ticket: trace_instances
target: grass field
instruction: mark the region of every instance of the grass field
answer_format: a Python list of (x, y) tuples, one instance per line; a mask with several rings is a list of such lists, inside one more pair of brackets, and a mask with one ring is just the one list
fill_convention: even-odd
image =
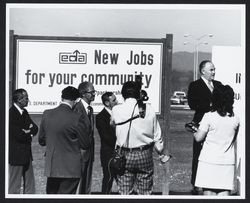
[[(171, 110), (170, 123), (170, 134), (166, 135), (168, 139), (170, 148), (168, 149), (173, 157), (170, 162), (170, 194), (173, 193), (188, 194), (192, 188), (190, 181), (191, 172), (192, 150), (192, 134), (185, 131), (184, 124), (192, 120), (193, 113), (189, 110)], [(44, 176), (44, 154), (45, 148), (39, 145), (36, 136), (33, 141), (32, 145), (33, 155), (34, 161), (33, 162), (35, 177), (37, 194), (45, 194), (46, 179)], [(95, 128), (95, 158), (93, 174), (93, 180), (92, 189), (93, 193), (98, 193), (101, 191), (102, 171), (100, 161), (100, 141), (98, 133)], [(154, 184), (154, 193), (160, 193), (162, 190), (162, 167), (163, 167), (160, 163), (156, 154), (154, 154), (155, 165)], [(41, 115), (32, 115), (32, 119), (40, 126)], [(114, 182), (112, 191), (115, 192), (117, 191), (117, 187)]]

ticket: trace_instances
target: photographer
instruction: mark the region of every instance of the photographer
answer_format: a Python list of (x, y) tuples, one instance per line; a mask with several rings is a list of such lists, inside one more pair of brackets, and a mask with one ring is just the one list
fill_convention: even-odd
[[(135, 193), (145, 195), (152, 193), (153, 183), (153, 176), (154, 170), (152, 153), (154, 146), (159, 154), (163, 151), (163, 143), (160, 126), (156, 117), (155, 111), (150, 105), (146, 104), (144, 109), (142, 109), (143, 113), (139, 118), (139, 111), (138, 100), (140, 97), (140, 88), (138, 88), (138, 83), (132, 81), (128, 81), (123, 85), (121, 93), (125, 101), (120, 105), (114, 106), (112, 110), (111, 123), (115, 124), (124, 123), (121, 125), (116, 125), (116, 135), (117, 139), (116, 144), (118, 149), (121, 149), (121, 152), (125, 154), (126, 158), (125, 172), (121, 175), (117, 174), (116, 179), (119, 193), (123, 195), (131, 194)], [(137, 116), (137, 118), (132, 120), (129, 122), (124, 122), (129, 119)]]

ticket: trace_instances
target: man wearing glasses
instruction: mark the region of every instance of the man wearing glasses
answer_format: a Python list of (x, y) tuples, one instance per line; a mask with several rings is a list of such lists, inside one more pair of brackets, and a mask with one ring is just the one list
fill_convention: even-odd
[(86, 126), (86, 131), (89, 135), (91, 140), (91, 147), (87, 150), (81, 150), (82, 162), (81, 160), (82, 167), (81, 178), (78, 189), (78, 193), (81, 194), (90, 194), (91, 192), (92, 172), (94, 157), (94, 126), (93, 109), (90, 105), (93, 100), (94, 102), (96, 92), (92, 83), (88, 82), (83, 82), (79, 84), (78, 89), (80, 94), (80, 98), (79, 102), (75, 105), (74, 110), (74, 111), (83, 115), (84, 117), (83, 121), (85, 126)]

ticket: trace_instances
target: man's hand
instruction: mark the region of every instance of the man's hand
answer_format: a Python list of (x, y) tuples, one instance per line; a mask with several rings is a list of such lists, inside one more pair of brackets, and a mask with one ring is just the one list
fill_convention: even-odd
[(171, 155), (167, 155), (163, 154), (159, 156), (161, 163), (163, 164), (169, 161), (172, 157)]

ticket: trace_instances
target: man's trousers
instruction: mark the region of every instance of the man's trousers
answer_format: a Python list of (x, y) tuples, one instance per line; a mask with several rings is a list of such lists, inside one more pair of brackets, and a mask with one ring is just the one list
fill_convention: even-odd
[(33, 170), (32, 161), (29, 162), (31, 163), (21, 166), (9, 165), (9, 194), (20, 194), (21, 188), (22, 178), (23, 180), (23, 194), (35, 194), (35, 185), (34, 174)]
[(77, 189), (77, 187), (79, 183), (80, 178), (57, 178), (49, 177), (47, 178), (46, 193), (49, 194), (75, 194)]

